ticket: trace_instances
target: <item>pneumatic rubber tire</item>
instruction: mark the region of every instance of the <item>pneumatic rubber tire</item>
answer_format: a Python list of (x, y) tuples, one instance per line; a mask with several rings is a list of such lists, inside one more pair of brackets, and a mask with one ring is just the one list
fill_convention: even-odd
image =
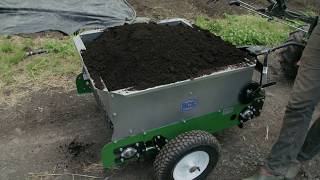
[[(207, 132), (198, 130), (194, 130), (179, 135), (175, 138), (168, 142), (159, 153), (156, 157), (154, 163), (154, 167), (155, 175), (157, 180), (182, 180), (176, 177), (181, 177), (182, 179), (187, 180), (186, 176), (187, 177), (191, 177), (193, 179), (200, 180), (204, 179), (212, 170), (216, 165), (218, 161), (219, 157), (219, 144), (217, 140), (214, 136)], [(176, 176), (186, 171), (180, 171), (181, 164), (186, 161), (189, 156), (188, 162), (194, 162), (191, 160), (194, 155), (193, 159), (197, 159), (199, 160), (195, 160), (195, 164), (200, 163), (200, 166), (191, 167), (188, 172), (182, 176)], [(203, 162), (197, 158), (203, 159)], [(197, 177), (192, 177), (194, 175)]]

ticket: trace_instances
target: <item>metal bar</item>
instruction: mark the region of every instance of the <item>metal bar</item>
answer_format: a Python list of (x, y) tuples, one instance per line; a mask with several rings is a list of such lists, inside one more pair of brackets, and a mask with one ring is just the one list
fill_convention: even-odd
[(298, 30), (303, 32), (307, 33), (309, 32), (305, 30), (296, 26), (292, 25), (288, 23), (282, 22), (284, 21), (276, 17), (274, 18), (258, 11), (257, 11), (255, 7), (242, 1), (238, 1), (241, 3), (240, 6), (241, 7), (246, 9), (250, 11), (258, 14), (264, 17), (269, 19), (270, 20), (275, 20), (275, 22), (286, 25), (292, 28), (294, 28)]
[(256, 7), (253, 6), (249, 4), (239, 0), (239, 2), (255, 10), (256, 10)]
[(272, 17), (257, 11), (254, 9), (241, 5), (239, 6), (242, 7), (248, 10), (256, 13), (267, 18), (271, 20), (274, 19)]
[(279, 18), (276, 18), (275, 21), (276, 22), (283, 24), (296, 29), (302, 31), (306, 33), (307, 33), (309, 32), (305, 30), (296, 26), (286, 23), (280, 20), (276, 20)]

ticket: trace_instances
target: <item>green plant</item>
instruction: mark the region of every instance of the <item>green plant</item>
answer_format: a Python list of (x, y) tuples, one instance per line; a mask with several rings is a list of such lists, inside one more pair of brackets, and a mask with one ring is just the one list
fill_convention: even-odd
[(223, 19), (209, 20), (202, 17), (198, 17), (195, 24), (204, 29), (206, 29), (215, 34), (222, 37), (225, 40), (235, 45), (265, 45), (270, 46), (285, 42), (291, 30), (290, 28), (284, 25), (273, 22), (270, 22), (263, 18), (259, 16), (253, 15), (225, 15)]
[(6, 37), (2, 37), (4, 38), (0, 38), (0, 84), (5, 84), (13, 83), (14, 81), (12, 68), (23, 60), (25, 56), (25, 52), (23, 50), (23, 46), (20, 45), (22, 44), (17, 44), (13, 42), (9, 41), (10, 40)]
[(7, 40), (6, 40), (0, 44), (0, 52), (4, 53), (8, 53), (13, 52), (14, 48), (12, 44), (13, 43), (11, 43)]
[(43, 42), (43, 49), (47, 50), (52, 53), (61, 54), (59, 55), (67, 56), (74, 55), (74, 46), (71, 40), (71, 39), (68, 41), (63, 41), (55, 39), (48, 39), (48, 40)]
[(25, 52), (20, 49), (16, 49), (14, 53), (8, 55), (4, 55), (4, 61), (8, 61), (6, 62), (12, 65), (13, 64), (17, 64), (21, 61), (22, 61), (25, 56)]

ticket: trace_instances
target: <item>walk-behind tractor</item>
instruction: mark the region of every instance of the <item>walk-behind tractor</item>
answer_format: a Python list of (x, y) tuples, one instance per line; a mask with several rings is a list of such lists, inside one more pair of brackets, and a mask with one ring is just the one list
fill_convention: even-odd
[(251, 12), (254, 12), (271, 21), (275, 21), (287, 25), (297, 30), (291, 33), (290, 34), (288, 40), (285, 44), (293, 42), (291, 45), (285, 46), (283, 50), (280, 53), (280, 64), (284, 73), (284, 75), (290, 79), (294, 79), (297, 73), (299, 66), (299, 61), (307, 41), (316, 25), (318, 24), (318, 16), (309, 16), (304, 14), (300, 12), (295, 12), (287, 9), (286, 0), (267, 0), (271, 4), (266, 8), (258, 8), (240, 0), (231, 0), (229, 5), (234, 5), (239, 6)]
[[(216, 72), (196, 78), (158, 86), (142, 90), (134, 90), (130, 91), (123, 89), (110, 92), (103, 81), (104, 90), (97, 88), (85, 64), (83, 62), (83, 71), (76, 79), (78, 94), (93, 92), (99, 106), (105, 111), (108, 123), (113, 130), (111, 142), (105, 145), (102, 150), (102, 161), (105, 168), (109, 168), (118, 164), (147, 155), (156, 155), (154, 166), (156, 179), (166, 180), (171, 179), (181, 180), (202, 179), (215, 167), (219, 158), (219, 144), (217, 139), (211, 134), (235, 126), (242, 127), (245, 122), (259, 116), (263, 106), (265, 98), (264, 88), (273, 84), (266, 82), (268, 54), (271, 50), (243, 48), (243, 50), (251, 54), (254, 60), (247, 60), (243, 63), (226, 67)], [(104, 31), (100, 30), (86, 31), (73, 39), (82, 60), (82, 54), (86, 49), (86, 44), (96, 39)], [(185, 19), (173, 19), (158, 22), (164, 24), (172, 26), (179, 24), (191, 26)], [(252, 81), (254, 70), (261, 74), (259, 82)], [(262, 63), (255, 57), (260, 55), (266, 55)]]

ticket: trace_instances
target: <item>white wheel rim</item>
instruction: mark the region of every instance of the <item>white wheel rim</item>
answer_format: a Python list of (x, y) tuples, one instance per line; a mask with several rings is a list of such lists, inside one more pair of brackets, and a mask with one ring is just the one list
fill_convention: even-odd
[(203, 172), (207, 167), (209, 163), (210, 158), (208, 153), (204, 151), (195, 151), (191, 153), (186, 155), (178, 162), (174, 168), (173, 173), (173, 178), (176, 180), (191, 180), (196, 178), (202, 174)]

